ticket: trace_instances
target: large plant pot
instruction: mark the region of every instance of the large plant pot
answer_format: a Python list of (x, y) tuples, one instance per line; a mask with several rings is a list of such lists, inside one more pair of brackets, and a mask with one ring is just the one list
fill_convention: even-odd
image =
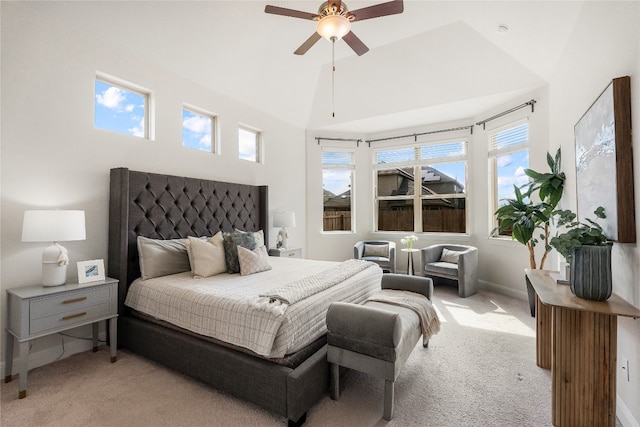
[(570, 277), (570, 287), (572, 292), (578, 297), (590, 300), (601, 301), (607, 300), (611, 296), (612, 290), (611, 255), (612, 245), (599, 246), (585, 245), (573, 252), (570, 268), (571, 272)]

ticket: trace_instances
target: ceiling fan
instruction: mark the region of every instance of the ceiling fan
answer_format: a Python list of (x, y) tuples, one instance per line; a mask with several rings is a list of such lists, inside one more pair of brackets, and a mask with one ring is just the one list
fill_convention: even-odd
[(350, 12), (345, 3), (340, 0), (330, 0), (325, 2), (320, 6), (317, 14), (269, 5), (264, 8), (266, 13), (317, 21), (316, 32), (305, 41), (293, 54), (304, 55), (322, 36), (333, 42), (342, 39), (360, 56), (370, 50), (351, 30), (351, 23), (368, 19), (402, 13), (403, 9), (403, 0), (395, 0), (355, 10)]

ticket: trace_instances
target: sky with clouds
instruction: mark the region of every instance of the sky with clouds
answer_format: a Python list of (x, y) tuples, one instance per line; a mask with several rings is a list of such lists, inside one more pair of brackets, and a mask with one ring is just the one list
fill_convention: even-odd
[(120, 133), (140, 137), (145, 137), (145, 97), (138, 93), (127, 91), (121, 88), (96, 80), (95, 87), (95, 108), (94, 123), (95, 127)]

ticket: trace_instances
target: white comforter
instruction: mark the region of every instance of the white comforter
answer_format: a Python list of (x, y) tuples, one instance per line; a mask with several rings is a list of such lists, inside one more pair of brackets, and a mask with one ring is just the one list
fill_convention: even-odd
[(125, 304), (136, 310), (199, 334), (215, 338), (234, 345), (246, 348), (260, 355), (271, 358), (279, 358), (303, 348), (326, 332), (325, 314), (331, 302), (340, 301), (359, 303), (380, 289), (382, 271), (377, 265), (373, 264), (341, 283), (286, 307), (271, 306), (258, 297), (289, 283), (332, 269), (341, 263), (270, 257), (271, 270), (247, 276), (223, 273), (209, 278), (194, 279), (189, 272), (145, 280), (137, 279), (130, 287)]

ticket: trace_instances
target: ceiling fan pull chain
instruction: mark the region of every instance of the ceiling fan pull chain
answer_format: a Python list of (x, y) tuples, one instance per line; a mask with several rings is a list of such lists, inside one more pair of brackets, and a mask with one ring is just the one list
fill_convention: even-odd
[(336, 37), (332, 37), (332, 117), (335, 117), (335, 45)]

